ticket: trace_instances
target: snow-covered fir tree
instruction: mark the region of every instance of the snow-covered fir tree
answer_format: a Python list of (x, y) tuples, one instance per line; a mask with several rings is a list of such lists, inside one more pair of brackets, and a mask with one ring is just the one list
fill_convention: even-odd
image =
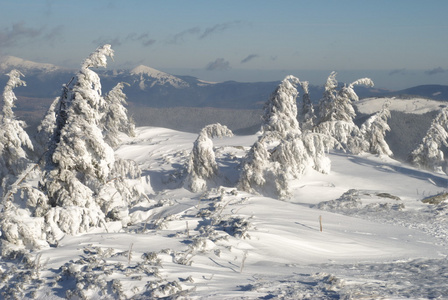
[(341, 144), (343, 148), (353, 153), (359, 153), (363, 151), (362, 142), (362, 138), (358, 126), (354, 123), (355, 113), (352, 102), (360, 100), (354, 90), (355, 85), (373, 86), (373, 81), (368, 78), (359, 79), (349, 84), (343, 86), (338, 90), (338, 83), (335, 78), (337, 73), (333, 71), (328, 78), (325, 87), (325, 91), (323, 97), (319, 103), (319, 120), (315, 129), (318, 132), (332, 136)]
[(388, 145), (385, 139), (386, 133), (390, 128), (387, 122), (391, 115), (389, 109), (390, 102), (388, 101), (383, 104), (382, 109), (378, 112), (366, 120), (362, 125), (360, 130), (365, 144), (364, 149), (368, 152), (375, 154), (380, 155), (392, 156), (393, 154)]
[(96, 197), (102, 187), (108, 180), (115, 161), (113, 149), (105, 142), (99, 124), (102, 117), (101, 112), (105, 106), (105, 102), (101, 94), (101, 85), (99, 76), (89, 68), (106, 67), (107, 57), (114, 55), (110, 45), (104, 45), (91, 54), (83, 63), (71, 86), (65, 87), (57, 105), (56, 114), (56, 125), (50, 143), (44, 172), (40, 185), (48, 197), (51, 208), (46, 215), (46, 221), (52, 227), (53, 238), (57, 239), (58, 231), (73, 234), (85, 231), (92, 227), (100, 226), (104, 223), (105, 215), (96, 201)]
[(32, 248), (36, 248), (45, 245), (45, 228), (42, 216), (46, 209), (47, 197), (35, 187), (25, 181), (26, 177), (33, 173), (36, 167), (28, 158), (25, 150), (33, 150), (33, 146), (29, 137), (25, 130), (25, 123), (16, 119), (13, 112), (14, 103), (17, 99), (13, 91), (14, 88), (25, 85), (24, 81), (19, 78), (24, 75), (15, 69), (8, 73), (9, 79), (3, 93), (3, 106), (0, 127), (1, 127), (0, 144), (1, 156), (0, 160), (1, 168), (1, 176), (3, 183), (2, 208), (0, 214), (0, 233), (2, 241), (1, 246), (3, 254), (7, 252), (9, 248), (5, 242), (16, 245)]
[(2, 114), (0, 117), (0, 173), (0, 181), (3, 181), (8, 175), (14, 181), (16, 176), (26, 169), (29, 159), (28, 161), (26, 150), (33, 150), (33, 145), (28, 135), (24, 129), (26, 126), (25, 122), (20, 120), (16, 119), (13, 110), (17, 98), (14, 92), (14, 88), (27, 85), (20, 77), (24, 75), (19, 71), (14, 69), (8, 73), (9, 79), (3, 91), (3, 103)]
[(229, 137), (234, 134), (224, 125), (217, 123), (216, 124), (212, 124), (205, 127), (201, 130), (194, 144), (187, 167), (187, 176), (185, 182), (186, 187), (190, 190), (194, 192), (204, 191), (207, 187), (207, 185), (215, 179), (219, 172), (215, 157), (212, 138), (219, 137)]
[(37, 132), (34, 138), (35, 142), (35, 155), (39, 160), (43, 158), (48, 148), (51, 136), (52, 136), (55, 129), (56, 123), (56, 108), (59, 103), (59, 97), (57, 97), (52, 103), (47, 111), (46, 115), (37, 128)]
[(325, 154), (334, 146), (335, 140), (328, 135), (312, 132), (308, 130), (302, 133), (297, 122), (297, 115), (296, 98), (298, 94), (296, 87), (300, 84), (299, 79), (293, 76), (287, 76), (271, 96), (265, 106), (265, 112), (263, 117), (262, 134), (257, 141), (251, 148), (243, 161), (238, 187), (246, 191), (263, 193), (272, 188), (267, 185), (273, 185), (279, 198), (289, 198), (289, 180), (299, 178), (311, 168), (324, 173), (329, 173), (331, 162)]
[(304, 93), (302, 97), (302, 104), (298, 118), (302, 131), (311, 130), (313, 129), (316, 117), (314, 112), (314, 108), (310, 98), (309, 91), (309, 83), (308, 81), (304, 81), (300, 83)]
[(240, 178), (238, 183), (238, 187), (242, 190), (252, 193), (257, 192), (258, 187), (264, 186), (268, 177), (272, 177), (272, 174), (268, 173), (273, 170), (271, 170), (270, 152), (268, 151), (266, 142), (264, 140), (263, 136), (260, 136), (258, 140), (254, 143), (246, 155), (242, 163), (241, 170)]
[(264, 106), (264, 113), (262, 117), (263, 122), (262, 125), (262, 131), (264, 135), (272, 135), (273, 138), (280, 139), (292, 134), (300, 134), (300, 129), (297, 117), (297, 110), (296, 99), (298, 95), (297, 87), (300, 83), (299, 79), (291, 75), (289, 75), (283, 80), (272, 94)]
[(414, 165), (420, 168), (433, 171), (440, 173), (446, 173), (447, 164), (445, 158), (446, 149), (448, 146), (448, 107), (443, 107), (433, 121), (430, 127), (420, 143), (415, 150), (413, 150), (409, 156), (409, 161)]
[(126, 96), (123, 92), (124, 83), (120, 82), (112, 90), (105, 95), (106, 104), (105, 111), (102, 117), (101, 126), (105, 140), (110, 146), (114, 148), (118, 146), (120, 142), (119, 136), (120, 132), (127, 134), (129, 136), (135, 136), (135, 123), (128, 117), (127, 110), (124, 105), (126, 104)]

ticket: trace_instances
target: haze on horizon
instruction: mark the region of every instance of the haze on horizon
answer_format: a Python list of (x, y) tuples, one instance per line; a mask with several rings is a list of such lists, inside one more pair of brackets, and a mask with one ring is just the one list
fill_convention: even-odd
[(285, 0), (279, 1), (231, 0), (223, 2), (211, 1), (130, 1), (106, 0), (69, 2), (65, 1), (0, 0), (0, 56), (10, 55), (37, 62), (50, 63), (65, 67), (78, 67), (83, 58), (101, 44), (110, 43), (115, 51), (115, 60), (108, 68), (131, 68), (143, 64), (175, 75), (189, 75), (211, 81), (266, 81), (281, 80), (286, 74), (293, 74), (316, 85), (323, 84), (330, 71), (338, 71), (340, 81), (349, 81), (362, 77), (371, 77), (379, 88), (399, 89), (422, 84), (448, 84), (448, 41), (445, 37), (448, 27), (448, 20), (445, 15), (448, 10), (448, 2), (443, 0), (421, 1), (413, 0), (377, 1), (331, 0), (313, 1)]

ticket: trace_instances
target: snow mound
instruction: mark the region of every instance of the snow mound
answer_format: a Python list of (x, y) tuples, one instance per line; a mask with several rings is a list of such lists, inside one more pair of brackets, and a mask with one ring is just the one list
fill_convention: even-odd
[(425, 99), (421, 98), (404, 99), (392, 98), (367, 98), (354, 103), (358, 111), (363, 114), (373, 114), (380, 111), (385, 102), (390, 101), (389, 111), (397, 111), (412, 114), (425, 114), (425, 113), (440, 109), (442, 106), (446, 105), (439, 101)]
[(146, 81), (150, 81), (148, 86), (152, 87), (156, 85), (164, 85), (168, 84), (176, 88), (185, 88), (189, 87), (189, 84), (183, 80), (179, 78), (169, 74), (144, 65), (139, 65), (130, 71), (130, 75), (140, 75), (140, 87), (143, 91), (147, 86)]

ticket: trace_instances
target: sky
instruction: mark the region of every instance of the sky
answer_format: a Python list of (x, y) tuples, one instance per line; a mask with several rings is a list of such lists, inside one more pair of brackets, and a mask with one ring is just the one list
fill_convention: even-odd
[(373, 1), (347, 0), (281, 0), (277, 1), (261, 0), (192, 1), (178, 0), (126, 0), (80, 0), (74, 1), (52, 0), (0, 0), (0, 56), (10, 55), (33, 61), (77, 68), (85, 57), (102, 44), (109, 43), (115, 51), (114, 61), (109, 64), (109, 68), (131, 68), (143, 64), (175, 75), (189, 75), (210, 81), (236, 80), (249, 82), (281, 80), (284, 76), (291, 74), (316, 85), (323, 84), (331, 71), (337, 71), (339, 81), (353, 81), (361, 77), (371, 77), (378, 87), (393, 89), (405, 88), (421, 84), (448, 84), (448, 0), (377, 0)]

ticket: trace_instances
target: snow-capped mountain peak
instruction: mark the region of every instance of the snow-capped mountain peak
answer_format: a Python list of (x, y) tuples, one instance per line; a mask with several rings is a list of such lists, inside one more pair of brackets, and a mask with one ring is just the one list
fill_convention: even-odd
[(184, 88), (189, 87), (189, 84), (183, 80), (179, 78), (169, 74), (144, 65), (139, 65), (130, 71), (130, 75), (140, 75), (140, 81), (139, 86), (143, 91), (147, 86), (152, 87), (155, 85), (164, 85), (168, 84), (176, 88)]
[(22, 71), (33, 70), (40, 70), (46, 72), (56, 71), (60, 68), (52, 64), (44, 63), (39, 63), (22, 59), (17, 57), (11, 56), (4, 56), (0, 58), (0, 70), (4, 71), (8, 71), (12, 69), (18, 69)]

